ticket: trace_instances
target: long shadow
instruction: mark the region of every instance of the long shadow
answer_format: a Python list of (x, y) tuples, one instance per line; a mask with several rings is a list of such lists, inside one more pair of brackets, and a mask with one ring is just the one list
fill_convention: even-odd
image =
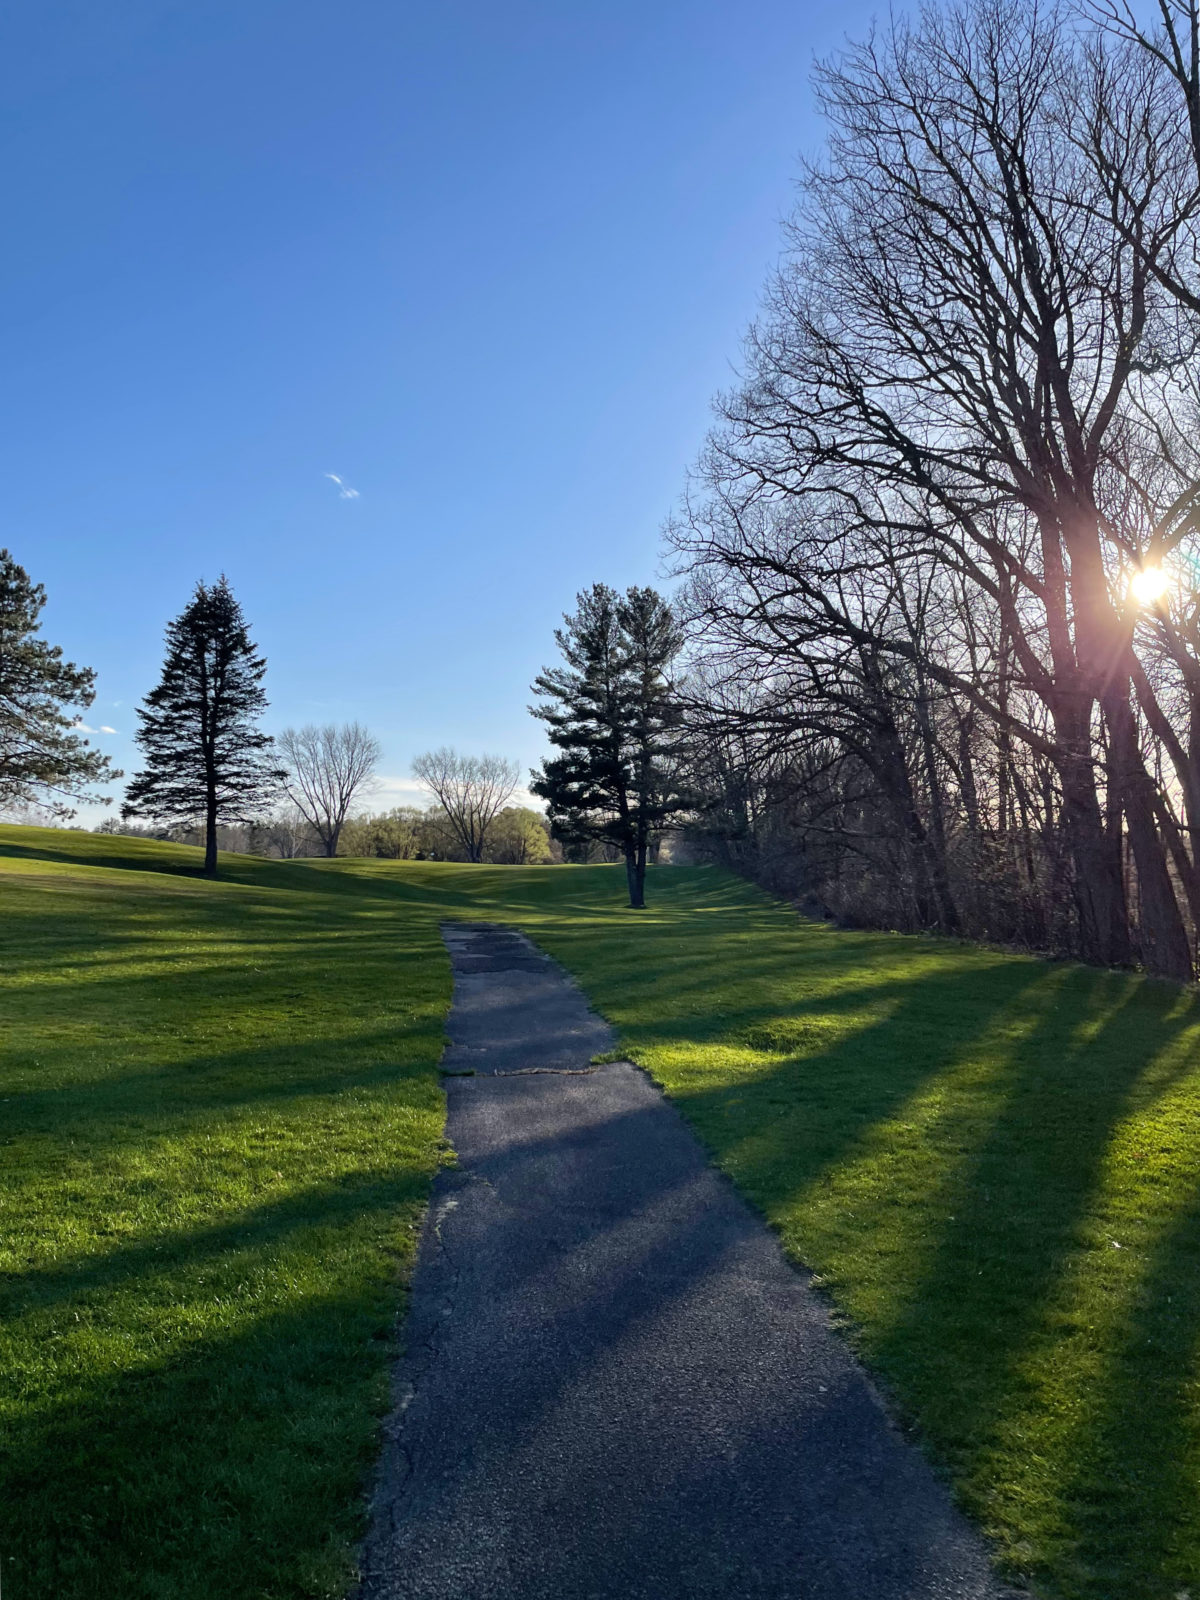
[[(780, 1061), (765, 1054), (763, 1068), (751, 1076), (743, 1072), (707, 1087), (673, 1090), (672, 1097), (718, 1161), (735, 1171), (738, 1183), (770, 1217), (798, 1192), (821, 1179), (929, 1082), (952, 1070), (1003, 1016), (1035, 1001), (1046, 975), (1030, 963), (1000, 970), (1000, 981), (986, 994), (963, 1004), (958, 973), (935, 974), (918, 981), (864, 986), (790, 1007), (790, 1018), (856, 1016), (879, 1000), (888, 1007), (884, 1016), (844, 1031), (830, 1047)], [(778, 1007), (766, 1006), (740, 1012), (735, 1037), (779, 1018)]]
[(37, 860), (83, 866), (157, 873), (194, 878), (203, 877), (203, 851), (191, 847), (156, 843), (154, 849), (140, 848), (133, 840), (123, 841), (118, 836), (102, 842), (93, 838), (89, 845), (72, 845), (69, 831), (63, 830), (60, 843), (47, 844), (6, 835), (0, 839), (0, 857)]
[(160, 1229), (68, 1261), (39, 1264), (22, 1273), (0, 1275), (0, 1319), (11, 1328), (22, 1316), (38, 1316), (59, 1303), (102, 1306), (104, 1295), (134, 1283), (151, 1300), (156, 1299), (155, 1281), (176, 1279), (180, 1272), (206, 1277), (209, 1265), (271, 1254), (305, 1229), (339, 1227), (372, 1212), (382, 1213), (425, 1201), (431, 1175), (424, 1169), (392, 1169), (385, 1175), (369, 1168), (343, 1171), (336, 1180), (312, 1183), (275, 1200), (234, 1213), (219, 1221), (189, 1227)]
[[(935, 1100), (925, 1135), (935, 1146), (926, 1176), (938, 1192), (904, 1192), (859, 1194), (866, 1230), (884, 1223), (906, 1240), (909, 1279), (864, 1299), (863, 1346), (958, 1482), (975, 1517), (1005, 1541), (1014, 1564), (1061, 1592), (1093, 1600), (1158, 1600), (1167, 1582), (1196, 1585), (1200, 1560), (1194, 1493), (1200, 1438), (1193, 1399), (1199, 1369), (1194, 1328), (1200, 1323), (1200, 1220), (1194, 1195), (1164, 1221), (1162, 1194), (1145, 1192), (1159, 1234), (1139, 1289), (1111, 1335), (1083, 1325), (1086, 1308), (1063, 1300), (1063, 1283), (1092, 1254), (1112, 1249), (1097, 1209), (1116, 1128), (1198, 1070), (1180, 1038), (1200, 1020), (1196, 999), (1137, 978), (972, 953), (957, 971), (952, 951), (927, 946), (931, 966), (949, 954), (948, 969), (913, 979), (895, 973), (896, 943), (856, 935), (856, 961), (828, 946), (823, 975), (804, 965), (800, 943), (780, 956), (777, 926), (772, 957), (737, 962), (737, 984), (768, 996), (766, 1004), (717, 1015), (710, 950), (679, 955), (672, 976), (635, 970), (645, 951), (614, 954), (599, 977), (571, 932), (546, 941), (652, 1061), (655, 1045), (745, 1043), (758, 1031), (787, 1047), (776, 1019), (845, 1018), (850, 1026), (838, 1042), (779, 1063), (768, 1048), (758, 1073), (701, 1064), (673, 1096), (713, 1154), (768, 1216), (789, 1217), (789, 1244), (803, 1255), (815, 1184), (832, 1175), (849, 1195), (856, 1152), (878, 1144), (889, 1122), (929, 1085)], [(1101, 1341), (1093, 1375), (1063, 1382), (1055, 1346), (1070, 1339)], [(834, 1255), (814, 1262), (855, 1303), (867, 1238), (853, 1241), (861, 1259), (849, 1265)], [(873, 948), (893, 969), (885, 981), (838, 987), (839, 969), (865, 964)], [(640, 1003), (638, 986), (674, 981), (685, 980), (652, 1017)], [(995, 1025), (995, 1069), (970, 1064), (971, 1044)], [(787, 1002), (775, 984), (790, 962), (805, 999)], [(1172, 1153), (1176, 1175), (1193, 1159), (1194, 1126)]]
[(402, 900), (412, 904), (438, 907), (453, 903), (470, 906), (474, 903), (469, 890), (450, 881), (387, 873), (387, 863), (372, 862), (370, 872), (356, 872), (342, 859), (320, 863), (301, 859), (285, 861), (231, 853), (221, 855), (217, 880), (206, 879), (202, 870), (202, 852), (187, 846), (159, 845), (154, 849), (140, 850), (132, 840), (124, 849), (116, 839), (109, 848), (99, 848), (94, 838), (89, 845), (72, 846), (68, 832), (59, 843), (47, 844), (6, 837), (0, 838), (0, 857), (181, 878), (196, 883), (264, 890), (283, 890), (332, 898)]
[(1196, 1487), (1200, 1477), (1200, 1421), (1196, 1401), (1200, 1370), (1200, 1185), (1193, 1173), (1186, 1186), (1190, 1192), (1174, 1217), (1133, 1265), (1128, 1282), (1113, 1290), (1118, 1304), (1103, 1354), (1056, 1452), (1060, 1499), (1075, 1540), (1065, 1558), (1076, 1570), (1079, 1594), (1098, 1597), (1118, 1593), (1130, 1600), (1151, 1600), (1192, 1590), (1200, 1570), (1200, 1533), (1196, 1521)]
[[(1058, 1352), (1073, 1338), (1092, 1336), (1070, 1296), (1060, 1304), (1057, 1291), (1092, 1253), (1111, 1248), (1099, 1213), (1103, 1168), (1117, 1125), (1138, 1106), (1140, 1086), (1159, 1060), (1197, 1020), (1197, 1006), (1174, 989), (1116, 975), (1077, 972), (1067, 976), (1062, 1004), (1016, 1045), (1002, 1076), (982, 1087), (973, 1125), (948, 1125), (937, 1137), (968, 1145), (944, 1216), (925, 1244), (924, 1269), (889, 1326), (864, 1330), (866, 1348), (964, 1488), (967, 1507), (1007, 1544), (1014, 1566), (1065, 1592), (1093, 1597), (1159, 1595), (1154, 1583), (1163, 1553), (1141, 1534), (1127, 1539), (1119, 1573), (1108, 1565), (1100, 1519), (1080, 1519), (1055, 1471), (1029, 1471), (1031, 1461), (1055, 1459), (1061, 1409), (1087, 1412), (1095, 1397), (1061, 1382)], [(1130, 1483), (1129, 1460), (1103, 1446), (1099, 1432), (1081, 1425), (1072, 1430), (1072, 1460), (1057, 1463), (1066, 1480), (1075, 1466), (1094, 1492), (1107, 1475), (1125, 1485), (1122, 1517), (1127, 1528), (1148, 1528), (1151, 1509), (1144, 1482)], [(1178, 1456), (1186, 1413), (1160, 1407), (1144, 1448), (1168, 1460)], [(1105, 1015), (1101, 1027), (1080, 1034), (1079, 1019), (1090, 1012)]]
[[(88, 1600), (102, 1594), (132, 1600), (209, 1600), (215, 1597), (341, 1595), (352, 1581), (352, 1547), (360, 1532), (361, 1491), (373, 1454), (399, 1290), (380, 1250), (383, 1267), (318, 1296), (295, 1286), (302, 1261), (273, 1281), (271, 1252), (262, 1250), (260, 1271), (276, 1292), (256, 1295), (253, 1270), (225, 1292), (226, 1315), (201, 1331), (175, 1327), (166, 1307), (159, 1315), (158, 1355), (132, 1367), (125, 1361), (22, 1412), (5, 1428), (0, 1463), (0, 1547), (5, 1595)], [(395, 1212), (396, 1196), (377, 1195), (376, 1231)]]

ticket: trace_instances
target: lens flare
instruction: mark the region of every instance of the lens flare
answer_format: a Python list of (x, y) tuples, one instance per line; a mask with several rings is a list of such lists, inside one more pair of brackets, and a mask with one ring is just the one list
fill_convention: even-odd
[(1139, 605), (1152, 606), (1162, 599), (1168, 589), (1170, 580), (1166, 572), (1160, 567), (1141, 568), (1130, 578), (1129, 591), (1131, 598)]

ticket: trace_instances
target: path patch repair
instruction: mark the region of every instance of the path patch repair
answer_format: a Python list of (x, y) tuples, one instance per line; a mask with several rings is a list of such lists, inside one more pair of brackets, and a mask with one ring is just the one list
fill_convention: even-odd
[(397, 1393), (363, 1558), (362, 1600), (712, 1600), (997, 1600), (1006, 1593), (990, 1573), (982, 1547), (920, 1455), (898, 1432), (813, 1291), (785, 1260), (774, 1236), (712, 1167), (679, 1115), (643, 1073), (626, 1062), (588, 1069), (591, 1056), (612, 1048), (612, 1034), (561, 970), (517, 932), (465, 922), (443, 929), (456, 972), (446, 1073), (450, 1137), (461, 1165), (437, 1179), (415, 1276)]

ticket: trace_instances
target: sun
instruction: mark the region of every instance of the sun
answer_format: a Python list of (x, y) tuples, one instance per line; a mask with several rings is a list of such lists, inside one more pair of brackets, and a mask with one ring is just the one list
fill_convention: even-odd
[(1166, 572), (1160, 567), (1149, 567), (1140, 569), (1133, 574), (1129, 583), (1129, 592), (1132, 599), (1139, 605), (1152, 606), (1162, 599), (1168, 589), (1170, 580)]

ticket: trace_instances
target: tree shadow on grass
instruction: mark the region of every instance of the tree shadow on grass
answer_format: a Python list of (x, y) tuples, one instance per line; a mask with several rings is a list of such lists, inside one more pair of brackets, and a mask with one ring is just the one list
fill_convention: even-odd
[[(350, 1547), (360, 1530), (356, 1509), (386, 1396), (386, 1372), (398, 1298), (397, 1268), (427, 1188), (427, 1174), (405, 1172), (307, 1191), (224, 1224), (137, 1245), (94, 1264), (84, 1263), (35, 1288), (33, 1304), (44, 1307), (62, 1294), (48, 1338), (81, 1341), (104, 1337), (104, 1307), (113, 1296), (117, 1320), (109, 1333), (110, 1363), (61, 1361), (58, 1390), (41, 1385), (38, 1400), (8, 1412), (0, 1460), (0, 1538), (6, 1594), (88, 1600), (101, 1593), (137, 1600), (208, 1600), (215, 1595), (311, 1596), (343, 1593), (351, 1576)], [(140, 1305), (146, 1326), (128, 1331), (120, 1296), (130, 1288), (147, 1290)]]
[[(894, 1235), (896, 1280), (863, 1284), (866, 1241), (826, 1228), (823, 1269), (860, 1319), (863, 1348), (956, 1477), (974, 1516), (1005, 1541), (1017, 1568), (1030, 1569), (1055, 1592), (1097, 1600), (1160, 1600), (1166, 1579), (1191, 1578), (1177, 1556), (1183, 1544), (1198, 1553), (1194, 1482), (1177, 1463), (1196, 1460), (1196, 1418), (1183, 1393), (1195, 1376), (1194, 1333), (1167, 1297), (1178, 1274), (1191, 1273), (1184, 1303), (1200, 1312), (1195, 1274), (1200, 1228), (1189, 1178), (1187, 1206), (1161, 1230), (1148, 1272), (1124, 1311), (1112, 1328), (1088, 1291), (1089, 1260), (1106, 1268), (1112, 1229), (1155, 1199), (1106, 1195), (1105, 1165), (1117, 1127), (1197, 1070), (1181, 1039), (1200, 1019), (1200, 1005), (1177, 990), (1120, 975), (1059, 968), (1032, 1026), (1017, 1031), (991, 1071), (981, 1070), (932, 1111), (920, 1137), (932, 1143), (929, 1165), (890, 1165), (881, 1126), (917, 1086), (908, 1019), (945, 1015), (954, 985), (922, 983), (890, 1020), (826, 1057), (787, 1069), (745, 1092), (740, 1122), (710, 1141), (746, 1190), (770, 1213), (793, 1215), (789, 1241), (803, 1253), (807, 1220), (820, 1230), (811, 1185), (818, 1164), (838, 1173), (858, 1227)], [(979, 997), (961, 996), (960, 1017), (927, 1062), (929, 1076), (949, 1085), (963, 1071), (965, 1018), (979, 1015)], [(870, 1174), (850, 1170), (844, 1098), (880, 1156)], [(1099, 1358), (1062, 1361), (1062, 1348), (1072, 1339), (1099, 1344)], [(1158, 1351), (1152, 1406), (1141, 1405), (1148, 1348)], [(683, 1108), (713, 1129), (712, 1108), (684, 1098)], [(1195, 1174), (1193, 1141), (1177, 1156)], [(928, 1189), (905, 1191), (924, 1172)], [(1110, 1484), (1122, 1485), (1117, 1516)]]
[[(656, 940), (588, 955), (579, 929), (546, 937), (670, 1092), (711, 1152), (858, 1321), (863, 1350), (954, 1475), (972, 1513), (1005, 1542), (1016, 1568), (1035, 1572), (1051, 1593), (1087, 1600), (1158, 1600), (1200, 1580), (1200, 1523), (1194, 1499), (1200, 1452), (1196, 1327), (1200, 1325), (1200, 1209), (1195, 1116), (1200, 1108), (1200, 1054), (1189, 1042), (1200, 1018), (1196, 997), (1138, 978), (929, 943), (802, 929), (780, 940), (781, 919), (764, 917), (757, 951), (716, 927), (698, 934), (690, 950), (671, 934), (670, 977), (650, 960)], [(1124, 1188), (1110, 1173), (1114, 1140), (1174, 1093), (1187, 1109), (1167, 1166)], [(1088, 1284), (1112, 1261), (1129, 1273), (1097, 1297)], [(1140, 1258), (1126, 1236), (1146, 1227)]]
[(961, 975), (954, 971), (905, 980), (860, 985), (789, 1006), (785, 1021), (794, 1025), (814, 1020), (833, 1040), (812, 1050), (788, 1058), (766, 1050), (747, 1068), (746, 1036), (781, 1022), (779, 1005), (769, 1003), (721, 1017), (728, 1030), (717, 1036), (742, 1049), (739, 1062), (727, 1071), (698, 1072), (695, 1087), (672, 1089), (673, 1097), (707, 1144), (723, 1160), (735, 1159), (738, 1180), (768, 1213), (797, 1192), (819, 1180), (931, 1080), (948, 1071), (983, 1040), (1001, 1017), (1033, 999), (1045, 975), (1031, 963), (997, 968), (990, 986), (964, 1003)]
[(224, 1214), (221, 1219), (194, 1226), (144, 1231), (107, 1249), (96, 1249), (64, 1262), (57, 1259), (0, 1278), (0, 1317), (10, 1329), (24, 1315), (91, 1299), (101, 1305), (105, 1294), (136, 1283), (140, 1290), (160, 1280), (168, 1283), (194, 1270), (204, 1273), (206, 1263), (219, 1264), (234, 1257), (247, 1262), (278, 1247), (292, 1235), (308, 1227), (337, 1228), (366, 1214), (406, 1206), (413, 1209), (425, 1200), (432, 1172), (416, 1165), (411, 1170), (392, 1170), (385, 1176), (373, 1169), (345, 1169), (334, 1179), (311, 1183), (256, 1206)]
[[(322, 1097), (383, 1089), (403, 1079), (426, 1078), (431, 1083), (441, 1038), (426, 1027), (404, 1040), (410, 1060), (396, 1059), (400, 1028), (319, 1041), (319, 1049), (301, 1039), (280, 1045), (192, 1055), (163, 1067), (134, 1068), (118, 1076), (110, 1074), (88, 1082), (66, 1082), (9, 1096), (8, 1134), (58, 1132), (80, 1139), (94, 1152), (128, 1138), (143, 1142), (150, 1127), (165, 1135), (182, 1133), (251, 1108), (280, 1108)], [(413, 1042), (422, 1044), (419, 1059), (410, 1059)]]
[(1054, 1464), (1059, 1470), (1059, 1498), (1067, 1534), (1065, 1558), (1074, 1569), (1077, 1592), (1090, 1598), (1118, 1593), (1130, 1600), (1150, 1600), (1193, 1590), (1200, 1575), (1200, 1532), (1195, 1505), (1200, 1468), (1200, 1191), (1193, 1171), (1188, 1199), (1135, 1264), (1107, 1330), (1102, 1357), (1058, 1442)]

